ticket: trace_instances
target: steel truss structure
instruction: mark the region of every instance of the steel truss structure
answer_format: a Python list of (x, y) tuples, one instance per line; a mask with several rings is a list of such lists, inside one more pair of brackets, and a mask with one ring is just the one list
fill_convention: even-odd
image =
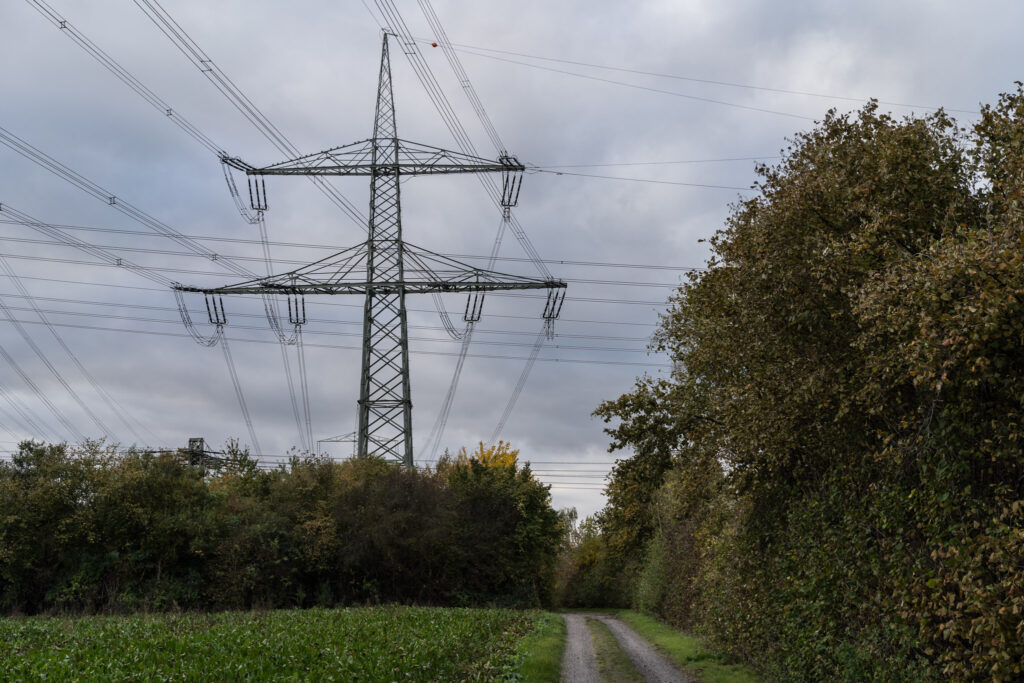
[(542, 317), (549, 321), (558, 317), (567, 287), (562, 280), (525, 277), (476, 268), (403, 241), (400, 194), (401, 176), (459, 173), (503, 173), (502, 208), (506, 215), (517, 202), (525, 166), (504, 151), (496, 161), (403, 140), (397, 136), (387, 35), (385, 31), (381, 55), (373, 138), (260, 168), (227, 156), (224, 163), (248, 175), (251, 208), (260, 212), (267, 209), (265, 175), (338, 176), (370, 176), (369, 236), (365, 242), (293, 271), (212, 289), (175, 285), (178, 291), (204, 293), (211, 323), (222, 327), (226, 320), (221, 296), (235, 294), (273, 294), (287, 296), (291, 323), (297, 326), (305, 322), (305, 294), (361, 294), (365, 295), (357, 443), (357, 456), (378, 455), (413, 467), (412, 411), (406, 308), (406, 294), (457, 292), (467, 293), (464, 321), (478, 321), (486, 291), (544, 289), (549, 293)]

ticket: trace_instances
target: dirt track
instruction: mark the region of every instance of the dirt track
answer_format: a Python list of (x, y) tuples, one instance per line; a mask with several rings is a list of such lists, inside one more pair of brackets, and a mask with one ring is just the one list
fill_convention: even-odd
[(594, 651), (589, 632), (586, 626), (584, 616), (579, 614), (564, 614), (567, 630), (567, 641), (563, 661), (561, 679), (563, 683), (591, 683), (600, 680)]
[(658, 652), (651, 644), (629, 627), (611, 615), (568, 613), (563, 615), (567, 626), (567, 642), (563, 660), (562, 683), (591, 683), (601, 680), (592, 643), (585, 622), (586, 617), (602, 620), (609, 627), (622, 649), (629, 657), (637, 669), (649, 683), (695, 683), (696, 679), (677, 668)]

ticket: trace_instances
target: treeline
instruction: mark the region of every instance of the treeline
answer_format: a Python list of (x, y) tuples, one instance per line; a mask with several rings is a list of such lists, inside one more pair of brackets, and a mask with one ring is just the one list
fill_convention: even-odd
[(122, 452), (93, 443), (78, 447), (25, 442), (10, 462), (0, 464), (0, 612), (10, 614), (292, 607), (396, 602), (443, 605), (538, 605), (549, 600), (553, 562), (563, 535), (563, 519), (551, 508), (549, 492), (505, 444), (443, 460), (431, 471), (411, 471), (375, 458), (354, 459), (339, 463), (316, 457), (293, 457), (287, 466), (264, 472), (248, 454), (233, 447), (221, 463), (193, 463), (189, 453)]
[(757, 197), (739, 202), (714, 238), (708, 271), (694, 274), (672, 298), (652, 344), (676, 360), (672, 377), (639, 379), (633, 391), (600, 407), (615, 449), (632, 449), (614, 468), (607, 509), (576, 529), (558, 570), (560, 599), (568, 604), (630, 603), (704, 635), (775, 680), (1021, 680), (1024, 676), (1024, 93), (1019, 84), (965, 130), (944, 113), (899, 119), (878, 112), (874, 102), (850, 116), (830, 112), (812, 131), (796, 135), (778, 165), (758, 167)]

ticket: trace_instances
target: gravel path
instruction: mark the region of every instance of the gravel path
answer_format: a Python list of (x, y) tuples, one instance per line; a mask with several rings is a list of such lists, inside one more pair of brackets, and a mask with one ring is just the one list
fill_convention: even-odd
[(589, 632), (585, 624), (585, 617), (580, 614), (564, 614), (567, 630), (567, 642), (563, 657), (561, 681), (565, 683), (594, 683), (600, 680), (595, 654)]
[(584, 620), (588, 617), (598, 619), (607, 625), (624, 651), (648, 683), (696, 683), (696, 679), (677, 668), (664, 657), (645, 639), (616, 618), (609, 615), (568, 613), (563, 615), (567, 626), (567, 643), (563, 660), (562, 683), (590, 683), (600, 681), (593, 646)]

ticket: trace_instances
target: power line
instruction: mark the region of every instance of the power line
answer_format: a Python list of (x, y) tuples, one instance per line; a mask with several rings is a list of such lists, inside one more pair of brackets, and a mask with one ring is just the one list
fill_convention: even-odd
[[(118, 315), (81, 311), (72, 311), (27, 307), (7, 306), (0, 301), (0, 309), (23, 312), (36, 312), (57, 315), (140, 322), (174, 325), (178, 325), (181, 321), (126, 315)], [(579, 350), (618, 353), (650, 353), (647, 349), (595, 346), (551, 343), (548, 348), (559, 350)], [(503, 341), (479, 341), (480, 346), (527, 347), (534, 348), (536, 344), (530, 343)], [(310, 334), (325, 336), (362, 337), (362, 333), (319, 330), (310, 332)], [(423, 337), (411, 336), (410, 341), (447, 344), (450, 340), (446, 338)], [(248, 325), (231, 325), (236, 329), (256, 331), (264, 330), (264, 327)], [(253, 314), (238, 314), (242, 317), (260, 317)], [(579, 335), (580, 338), (589, 339), (588, 335)], [(163, 309), (176, 311), (178, 309)]]
[[(538, 357), (537, 362), (594, 365), (643, 367), (654, 368), (670, 368), (670, 364), (664, 363), (602, 360), (598, 359), (564, 358), (550, 358)], [(140, 334), (173, 338), (192, 338), (189, 334), (127, 328), (101, 327), (102, 326), (51, 322), (54, 326), (67, 328), (122, 333)], [(493, 354), (469, 354), (475, 358), (505, 360), (528, 360), (528, 357)], [(313, 348), (355, 350), (360, 350), (362, 347), (337, 344), (315, 344), (307, 343), (306, 346)], [(458, 352), (436, 351), (417, 349), (411, 349), (410, 354), (436, 356), (456, 356)], [(235, 337), (234, 341), (245, 343), (268, 344), (278, 344), (276, 340), (241, 338)], [(18, 320), (24, 324), (43, 324), (37, 320)]]
[(210, 151), (219, 156), (223, 154), (223, 149), (147, 87), (126, 69), (90, 40), (43, 0), (27, 0), (38, 12), (132, 90), (196, 141)]
[[(56, 283), (86, 286), (93, 286), (141, 291), (160, 292), (166, 293), (165, 289), (89, 281), (73, 280), (35, 276), (19, 276), (24, 280), (32, 280)], [(648, 328), (657, 327), (659, 323), (647, 323), (616, 320), (566, 319), (559, 319), (564, 323), (597, 324), (636, 326)], [(492, 314), (488, 317), (512, 319), (536, 319), (536, 316), (529, 316), (505, 314)], [(346, 304), (338, 302), (317, 302), (321, 306), (337, 306), (362, 308), (357, 304)], [(410, 308), (409, 311), (425, 313), (434, 313), (425, 309), (414, 309)]]
[[(81, 47), (151, 105), (163, 113), (190, 136), (223, 160), (227, 156), (223, 149), (192, 124), (175, 112), (172, 107), (136, 78), (41, 0), (27, 0), (59, 29), (64, 31)], [(267, 236), (263, 212), (259, 210), (254, 216), (247, 211), (239, 199), (230, 169), (224, 164), (224, 175), (236, 204), (245, 219), (259, 226), (269, 276), (272, 271), (269, 250), (266, 244)], [(321, 180), (316, 185), (339, 206), (359, 222), (361, 214), (339, 193)], [(301, 423), (298, 416), (291, 370), (287, 352), (284, 347), (289, 341), (282, 337), (282, 360), (292, 404), (296, 411), (296, 422), (302, 434)], [(250, 119), (266, 134), (269, 125), (271, 139), (278, 130), (256, 109), (257, 120)], [(224, 93), (237, 105), (249, 101), (228, 81), (233, 91)], [(274, 323), (275, 302), (266, 301), (268, 318)], [(222, 87), (226, 78), (219, 78), (222, 74), (217, 75)], [(301, 356), (301, 347), (297, 347), (297, 353)]]
[[(16, 322), (3, 298), (0, 296), (0, 309), (15, 328), (25, 342), (37, 357), (46, 367), (82, 411), (90, 418), (103, 435), (113, 439), (114, 434), (82, 399), (62, 374), (20, 323)], [(23, 294), (28, 302), (33, 303), (32, 308), (39, 316), (45, 326), (48, 321), (34, 304), (4, 256), (0, 254), (0, 267), (12, 280)], [(70, 428), (71, 433), (83, 437), (82, 432), (72, 427), (62, 412), (56, 415), (60, 421)], [(70, 352), (65, 345), (65, 351)], [(58, 334), (57, 339), (61, 340)]]
[(776, 155), (767, 155), (751, 157), (736, 157), (704, 159), (657, 161), (625, 162), (579, 163), (564, 164), (548, 163), (530, 163), (527, 168), (541, 170), (550, 170), (566, 168), (588, 168), (634, 166), (649, 166), (695, 164), (752, 161), (758, 161), (766, 159), (779, 159), (783, 157)]
[[(582, 284), (637, 287), (668, 288), (679, 288), (679, 283), (634, 281), (580, 278), (563, 278), (564, 281)], [(48, 261), (75, 265), (121, 267), (122, 264), (109, 262), (101, 263), (33, 254), (9, 254), (10, 258), (35, 261)], [(203, 255), (151, 248), (137, 248), (108, 245), (96, 246), (96, 248), (105, 250), (110, 249), (126, 252), (187, 257), (207, 259)], [(166, 267), (167, 266), (141, 266), (136, 263), (135, 268), (156, 272), (182, 274), (204, 275), (218, 277), (233, 277), (232, 275), (216, 271)], [(0, 241), (76, 247), (65, 242), (0, 236)], [(248, 257), (233, 255), (228, 258), (234, 261), (261, 261), (260, 257)], [(304, 261), (278, 260), (278, 263), (305, 263)]]
[[(130, 247), (119, 245), (91, 245), (99, 249), (114, 249), (124, 252), (209, 259), (207, 255), (186, 251), (178, 251), (153, 247)], [(707, 269), (702, 268), (629, 264), (608, 264), (589, 262), (576, 262), (557, 260), (551, 260), (552, 263), (607, 266), (611, 267), (667, 270), (679, 272), (702, 272)], [(573, 278), (569, 278), (565, 281), (586, 284), (602, 284), (628, 286), (661, 287), (677, 287), (679, 283), (651, 282)], [(0, 236), (0, 241), (29, 244), (72, 246), (80, 248), (76, 245), (69, 245), (64, 241), (8, 236)], [(234, 261), (265, 261), (266, 257), (217, 254), (221, 258), (229, 258)], [(286, 259), (278, 259), (277, 263), (283, 264), (300, 265), (307, 264), (306, 260)], [(174, 271), (196, 274), (205, 274), (221, 276), (229, 275), (213, 271), (191, 271)], [(488, 258), (475, 255), (462, 255), (461, 258), (478, 259)], [(0, 221), (0, 223), (18, 224), (18, 221)], [(528, 259), (509, 258), (504, 260), (524, 261)], [(54, 224), (44, 224), (59, 229), (65, 228)], [(152, 236), (149, 232), (140, 234)], [(458, 255), (444, 255), (454, 258)], [(42, 259), (47, 257), (32, 256)]]
[[(95, 197), (110, 196), (109, 204), (139, 222), (191, 248), (196, 244), (200, 250), (205, 248), (177, 233), (164, 224), (126, 202), (117, 202), (115, 197), (90, 181), (0, 128), (0, 139), (20, 153), (42, 165)], [(159, 284), (173, 285), (165, 276), (138, 267), (122, 258), (83, 242), (6, 205), (0, 204), (0, 209), (23, 224), (76, 247), (109, 263), (113, 261), (118, 267), (123, 267)], [(241, 395), (241, 390), (234, 367), (229, 367), (229, 372), (234, 383), (236, 394)], [(244, 399), (239, 401), (246, 423), (251, 423)], [(244, 268), (230, 263), (227, 259), (223, 259), (224, 266), (246, 272)], [(230, 354), (225, 352), (226, 361), (232, 362)]]
[[(624, 299), (605, 297), (584, 297), (575, 296), (566, 298), (566, 301), (633, 305), (664, 306), (666, 302), (662, 300), (644, 300)], [(29, 255), (12, 255), (8, 258), (41, 262), (61, 263), (75, 265), (121, 268), (123, 265), (104, 263), (97, 263), (88, 261)], [(147, 271), (154, 274), (165, 273), (203, 275), (215, 277), (230, 277), (230, 274), (220, 273), (212, 271), (150, 266), (138, 266), (138, 271)], [(541, 299), (545, 298), (534, 295), (513, 293), (495, 292), (492, 296), (507, 298), (520, 298)], [(656, 286), (675, 287), (678, 285), (660, 284)], [(629, 284), (608, 281), (603, 284)]]
[(571, 176), (612, 180), (657, 184), (712, 189), (719, 189), (743, 191), (750, 191), (755, 188), (746, 187), (705, 184), (638, 178), (615, 176), (611, 176), (565, 171), (542, 169), (535, 169), (539, 173), (545, 173), (558, 176)]
[[(196, 43), (156, 0), (134, 0), (136, 4), (145, 15), (248, 121), (279, 151), (290, 156), (299, 156), (299, 151), (294, 145)], [(361, 211), (328, 182), (319, 177), (311, 177), (311, 181), (340, 209), (358, 225), (366, 229), (366, 218)]]
[[(58, 297), (42, 297), (32, 296), (33, 300), (80, 305), (111, 307), (142, 310), (159, 311), (177, 313), (178, 309), (174, 307), (78, 299), (73, 299)], [(556, 338), (597, 340), (608, 341), (631, 341), (644, 342), (649, 341), (650, 337), (632, 337), (584, 334), (556, 333)], [(474, 334), (506, 335), (519, 336), (534, 336), (534, 333), (520, 330), (497, 330), (477, 329)], [(310, 317), (307, 322), (312, 323), (331, 325), (361, 325), (362, 322)], [(409, 329), (436, 331), (444, 331), (443, 327), (420, 325), (409, 325)], [(251, 313), (233, 313), (232, 317), (253, 318), (263, 318), (263, 315)], [(13, 299), (27, 297), (20, 295), (5, 295)], [(12, 310), (30, 310), (13, 307)], [(52, 313), (62, 313), (65, 311), (48, 311)]]
[[(509, 55), (544, 61), (568, 64), (606, 70), (713, 85), (730, 87), (775, 93), (863, 103), (871, 99), (866, 97), (856, 97), (826, 94), (809, 91), (778, 88), (673, 74), (591, 63), (561, 58), (547, 57), (494, 48), (456, 44), (452, 44), (454, 49), (478, 56), (494, 59), (491, 55), (482, 53), (493, 53)], [(879, 104), (909, 108), (935, 110), (939, 107), (882, 100), (878, 100)], [(975, 110), (943, 108), (947, 111), (976, 115), (981, 113)], [(424, 43), (431, 42), (425, 39), (419, 40)], [(536, 65), (523, 64), (530, 67)]]
[(589, 75), (521, 61), (467, 50), (463, 50), (464, 52), (494, 60), (528, 67), (540, 70), (572, 76), (592, 81), (606, 83), (628, 88), (672, 96), (685, 99), (763, 113), (773, 114), (802, 120), (813, 121), (813, 117), (810, 117), (788, 112), (732, 102), (641, 85), (597, 76)]
[[(559, 259), (542, 259), (544, 263), (560, 265), (653, 270), (664, 270), (688, 272), (694, 271), (701, 272), (709, 270), (705, 267), (679, 266), (660, 264), (645, 264)], [(50, 223), (45, 224), (64, 230), (75, 230), (139, 236), (153, 236), (152, 232), (100, 227)], [(199, 241), (218, 242), (255, 245), (261, 244), (261, 240), (232, 237), (187, 234), (183, 236)], [(276, 241), (268, 240), (268, 246), (330, 250), (335, 253), (338, 246), (324, 244)], [(493, 257), (476, 254), (466, 254), (444, 252), (440, 254), (449, 258), (486, 260)], [(190, 252), (176, 252), (116, 246), (105, 247), (131, 251), (149, 251), (186, 256), (194, 255)], [(532, 260), (526, 257), (494, 256), (494, 261), (525, 262)], [(34, 243), (31, 239), (8, 237), (0, 237), (2, 240)], [(246, 257), (233, 255), (228, 258), (244, 260), (258, 260), (258, 257)], [(18, 224), (18, 221), (0, 219), (0, 224)], [(299, 263), (298, 261), (277, 260), (282, 263)]]

